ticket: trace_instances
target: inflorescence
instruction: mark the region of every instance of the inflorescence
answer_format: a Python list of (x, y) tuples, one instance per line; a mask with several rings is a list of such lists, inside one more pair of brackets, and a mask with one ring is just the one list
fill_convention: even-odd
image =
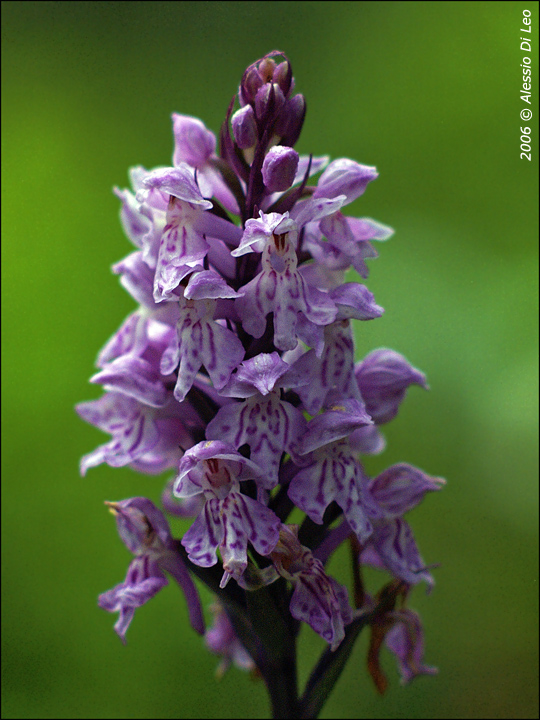
[[(102, 463), (150, 474), (175, 471), (163, 493), (164, 512), (194, 521), (181, 540), (173, 538), (164, 513), (143, 496), (107, 504), (115, 515), (120, 536), (134, 556), (124, 581), (98, 598), (100, 607), (120, 615), (114, 629), (123, 640), (135, 612), (174, 577), (184, 592), (192, 626), (222, 658), (221, 672), (232, 662), (265, 678), (276, 713), (284, 712), (276, 685), (282, 672), (295, 667), (295, 640), (303, 621), (329, 643), (300, 702), (291, 688), (288, 699), (290, 716), (314, 717), (322, 701), (314, 699), (341, 650), (364, 626), (371, 629), (368, 667), (380, 692), (387, 685), (378, 660), (383, 642), (396, 657), (403, 681), (437, 671), (423, 662), (423, 632), (419, 616), (405, 605), (409, 590), (421, 581), (434, 584), (404, 515), (445, 482), (403, 462), (369, 478), (361, 456), (380, 453), (386, 445), (380, 427), (394, 418), (410, 384), (427, 388), (426, 377), (395, 350), (377, 349), (355, 364), (352, 320), (369, 321), (384, 313), (364, 284), (343, 281), (351, 266), (364, 279), (368, 277), (366, 259), (378, 256), (371, 242), (387, 240), (393, 230), (371, 219), (345, 216), (344, 211), (377, 177), (376, 169), (347, 159), (301, 156), (294, 150), (307, 112), (303, 95), (295, 94), (290, 61), (276, 50), (247, 68), (225, 119), (218, 139), (199, 119), (173, 113), (174, 150), (172, 167), (130, 169), (132, 190), (117, 190), (123, 228), (136, 249), (112, 269), (139, 305), (98, 354), (98, 372), (90, 380), (104, 387), (101, 398), (77, 405), (79, 416), (113, 437), (82, 459), (81, 472)], [(349, 545), (353, 562), (351, 593), (324, 570), (329, 557), (342, 544)], [(216, 592), (215, 625), (207, 631), (193, 574)], [(393, 579), (371, 597), (363, 587), (362, 566), (384, 569)], [(286, 523), (295, 507), (305, 515), (301, 523)]]

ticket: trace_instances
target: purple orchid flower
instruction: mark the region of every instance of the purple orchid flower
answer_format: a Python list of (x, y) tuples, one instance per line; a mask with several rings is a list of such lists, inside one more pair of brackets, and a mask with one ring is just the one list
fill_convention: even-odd
[(147, 498), (139, 497), (113, 503), (106, 503), (116, 518), (118, 530), (122, 541), (135, 556), (128, 569), (125, 581), (99, 596), (99, 606), (110, 612), (119, 612), (119, 617), (114, 629), (124, 643), (127, 630), (133, 618), (136, 609), (147, 602), (168, 583), (164, 571), (168, 572), (178, 582), (186, 597), (190, 619), (193, 628), (200, 634), (204, 634), (204, 621), (198, 593), (183, 562), (176, 551), (168, 524), (163, 515)]
[(229, 288), (219, 275), (209, 270), (193, 274), (184, 292), (184, 297), (179, 299), (180, 317), (177, 327), (177, 335), (164, 353), (161, 362), (161, 372), (165, 375), (172, 373), (180, 364), (174, 395), (178, 402), (182, 402), (193, 383), (197, 372), (203, 363), (216, 389), (221, 389), (227, 382), (232, 372), (244, 357), (244, 349), (239, 339), (234, 333), (214, 319), (218, 298), (231, 298), (238, 297), (238, 293)]
[(295, 451), (298, 456), (308, 456), (306, 467), (302, 468), (291, 480), (288, 491), (289, 496), (297, 506), (301, 509), (316, 523), (322, 523), (324, 513), (329, 504), (334, 500), (341, 507), (350, 526), (362, 542), (372, 533), (372, 527), (367, 515), (364, 497), (362, 467), (346, 439), (355, 429), (372, 423), (362, 403), (353, 399), (347, 399), (333, 406), (327, 411), (311, 420)]
[(437, 675), (438, 669), (432, 666), (425, 665), (423, 661), (424, 649), (424, 641), (423, 630), (420, 618), (416, 612), (408, 609), (396, 611), (391, 615), (395, 623), (385, 636), (385, 643), (389, 649), (396, 657), (402, 680), (402, 684), (407, 684), (420, 675)]
[(173, 113), (173, 128), (175, 139), (175, 149), (173, 159), (174, 166), (178, 167), (185, 163), (197, 170), (197, 183), (204, 198), (214, 197), (230, 212), (238, 214), (239, 210), (237, 201), (214, 164), (218, 157), (215, 153), (216, 143), (216, 137), (198, 118)]
[(77, 412), (86, 421), (113, 436), (111, 441), (84, 456), (81, 461), (81, 472), (84, 476), (88, 469), (105, 462), (112, 467), (119, 467), (148, 462), (154, 466), (159, 466), (152, 472), (160, 472), (164, 469), (175, 466), (181, 457), (178, 442), (191, 443), (190, 434), (180, 418), (181, 412), (172, 399), (161, 408), (154, 408), (141, 403), (135, 399), (119, 392), (108, 392), (99, 399), (77, 405)]
[(237, 449), (246, 444), (250, 445), (252, 461), (267, 471), (267, 480), (264, 484), (264, 490), (270, 490), (277, 484), (279, 467), (283, 452), (291, 452), (305, 428), (306, 424), (302, 412), (288, 402), (281, 399), (279, 389), (285, 385), (296, 386), (299, 379), (291, 377), (291, 367), (280, 359), (278, 352), (270, 354), (261, 354), (242, 363), (227, 385), (221, 391), (223, 395), (238, 398), (247, 398), (246, 402), (228, 404), (223, 406), (207, 427), (206, 436), (212, 440), (221, 439), (230, 443)]
[[(274, 318), (274, 345), (281, 350), (291, 350), (296, 346), (298, 315), (303, 315), (307, 321), (316, 325), (327, 325), (335, 320), (338, 308), (328, 295), (308, 285), (297, 269), (298, 260), (295, 245), (301, 224), (294, 219), (277, 213), (266, 215), (261, 211), (260, 219), (246, 222), (246, 231), (238, 248), (231, 253), (237, 257), (254, 250), (262, 250), (262, 271), (242, 289), (242, 296), (236, 302), (244, 329), (255, 338), (261, 337), (266, 327), (266, 317), (272, 311)], [(330, 209), (328, 203), (313, 203), (299, 211), (298, 217), (305, 221)]]
[(409, 386), (415, 384), (428, 389), (425, 375), (410, 365), (403, 356), (394, 351), (382, 348), (369, 354), (362, 362), (358, 363), (355, 369), (355, 375), (369, 413), (377, 424), (383, 424), (394, 418)]
[(294, 590), (291, 598), (290, 609), (292, 616), (309, 624), (311, 628), (328, 642), (332, 650), (337, 649), (345, 634), (344, 627), (353, 620), (353, 611), (349, 604), (347, 589), (325, 573), (322, 562), (313, 556), (310, 550), (298, 542), (298, 526), (284, 526), (281, 530), (278, 544), (272, 554), (272, 558), (278, 573), (292, 583)]
[(373, 531), (361, 555), (361, 562), (389, 571), (395, 577), (411, 585), (424, 581), (432, 588), (434, 580), (420, 554), (409, 524), (403, 519), (403, 515), (420, 503), (426, 493), (440, 490), (445, 484), (445, 479), (430, 477), (422, 471), (407, 464), (401, 463), (391, 467), (367, 483), (365, 493), (370, 499)]
[(268, 481), (263, 470), (240, 454), (229, 444), (219, 441), (206, 441), (198, 444), (186, 452), (181, 461), (173, 492), (176, 497), (187, 498), (203, 494), (206, 501), (201, 512), (182, 540), (191, 561), (203, 567), (208, 567), (217, 563), (216, 552), (219, 548), (223, 562), (224, 574), (221, 587), (225, 586), (230, 577), (241, 576), (247, 565), (247, 551), (248, 541), (262, 556), (270, 553), (278, 541), (280, 522), (271, 510), (261, 503), (240, 492), (240, 482), (251, 479), (266, 487)]
[(211, 652), (215, 654), (220, 655), (222, 659), (216, 670), (216, 675), (219, 680), (222, 677), (230, 666), (232, 664), (243, 670), (253, 672), (256, 668), (255, 663), (237, 636), (231, 623), (225, 611), (220, 603), (216, 601), (210, 608), (214, 616), (214, 623), (212, 627), (207, 629), (205, 633), (205, 641), (206, 645)]

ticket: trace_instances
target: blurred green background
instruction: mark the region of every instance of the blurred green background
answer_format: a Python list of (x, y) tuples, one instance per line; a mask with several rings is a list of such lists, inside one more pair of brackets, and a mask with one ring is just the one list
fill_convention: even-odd
[[(183, 598), (172, 584), (137, 613), (124, 648), (112, 630), (115, 618), (96, 607), (96, 595), (124, 579), (129, 557), (102, 502), (142, 494), (158, 501), (164, 479), (101, 466), (80, 480), (78, 458), (106, 439), (74, 414), (74, 403), (99, 396), (99, 388), (87, 384), (97, 352), (135, 305), (108, 268), (132, 250), (120, 227), (112, 185), (125, 186), (130, 165), (169, 165), (172, 154), (171, 112), (195, 115), (216, 133), (245, 67), (273, 48), (285, 51), (292, 62), (297, 90), (307, 96), (308, 112), (298, 151), (354, 159), (379, 168), (380, 176), (348, 214), (373, 217), (395, 228), (396, 235), (379, 249), (367, 283), (387, 312), (379, 321), (357, 324), (358, 357), (379, 346), (392, 346), (428, 375), (430, 394), (413, 387), (397, 419), (387, 427), (388, 451), (367, 463), (372, 473), (403, 460), (449, 480), (443, 492), (429, 498), (409, 517), (426, 562), (440, 563), (432, 596), (416, 588), (410, 602), (424, 617), (427, 662), (439, 666), (440, 674), (401, 688), (392, 656), (382, 658), (392, 684), (384, 699), (376, 695), (365, 669), (366, 640), (363, 636), (321, 716), (327, 718), (528, 718), (537, 716), (537, 486), (537, 210), (539, 138), (536, 105), (531, 119), (533, 162), (519, 159), (521, 59), (519, 40), (523, 7), (533, 11), (533, 64), (537, 69), (538, 5), (509, 2), (456, 3), (344, 2), (3, 2), (2, 11), (3, 308), (2, 716), (12, 718), (120, 718), (269, 717), (264, 686), (233, 668), (219, 684), (213, 676), (217, 661), (188, 626)], [(301, 640), (300, 678), (304, 679), (323, 643), (306, 627)], [(347, 554), (332, 559), (331, 569), (343, 583), (348, 579)], [(534, 70), (533, 100), (539, 91)]]

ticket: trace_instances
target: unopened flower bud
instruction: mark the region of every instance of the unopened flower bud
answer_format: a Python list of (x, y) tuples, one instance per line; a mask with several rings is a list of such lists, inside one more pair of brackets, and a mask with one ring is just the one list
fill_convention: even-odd
[(271, 82), (273, 77), (274, 71), (276, 67), (276, 62), (269, 57), (264, 57), (259, 64), (258, 71), (261, 78), (265, 82)]
[(285, 98), (278, 84), (274, 83), (267, 83), (258, 90), (255, 99), (255, 110), (257, 118), (261, 121), (264, 117), (268, 122), (270, 118), (266, 118), (267, 113), (271, 113), (271, 120), (276, 117), (285, 103)]
[(271, 148), (268, 152), (264, 160), (262, 168), (263, 181), (267, 189), (271, 192), (280, 192), (289, 189), (293, 184), (299, 160), (299, 156), (297, 152), (289, 147), (279, 145)]
[(292, 147), (297, 142), (304, 122), (306, 110), (306, 104), (303, 95), (298, 94), (287, 100), (284, 106), (281, 110), (274, 129), (275, 134), (280, 137), (283, 144), (288, 145)]
[(294, 78), (293, 80), (290, 64), (287, 59), (285, 61), (276, 66), (273, 73), (273, 82), (278, 84), (282, 91), (285, 97), (288, 97), (294, 85)]
[(231, 119), (232, 128), (235, 141), (239, 148), (246, 149), (253, 147), (257, 141), (257, 129), (253, 109), (250, 105), (246, 105), (234, 113)]
[(240, 86), (238, 95), (240, 104), (243, 106), (254, 102), (256, 93), (262, 86), (264, 84), (262, 79), (257, 70), (256, 66), (252, 65), (245, 73)]
[[(247, 104), (254, 104), (256, 94), (263, 85), (270, 85), (273, 83), (278, 85), (284, 97), (288, 97), (294, 83), (292, 76), (292, 72), (289, 61), (280, 51), (274, 50), (248, 67), (243, 75), (238, 94), (241, 107)], [(273, 57), (283, 56), (285, 60), (277, 65)]]

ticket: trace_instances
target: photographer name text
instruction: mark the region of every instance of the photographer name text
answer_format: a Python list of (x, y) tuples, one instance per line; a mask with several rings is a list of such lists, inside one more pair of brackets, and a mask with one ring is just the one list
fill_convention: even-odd
[[(520, 90), (520, 97), (522, 102), (531, 105), (531, 55), (524, 55), (521, 62), (522, 76), (522, 87)], [(531, 12), (525, 8), (522, 13), (522, 25), (520, 29), (521, 37), (520, 50), (528, 53), (532, 53), (532, 46), (531, 42), (532, 36)], [(527, 126), (520, 127), (521, 133), (520, 158), (531, 161), (531, 128)], [(530, 108), (526, 107), (521, 110), (520, 114), (520, 118), (525, 121), (529, 121), (532, 117), (532, 112)]]

